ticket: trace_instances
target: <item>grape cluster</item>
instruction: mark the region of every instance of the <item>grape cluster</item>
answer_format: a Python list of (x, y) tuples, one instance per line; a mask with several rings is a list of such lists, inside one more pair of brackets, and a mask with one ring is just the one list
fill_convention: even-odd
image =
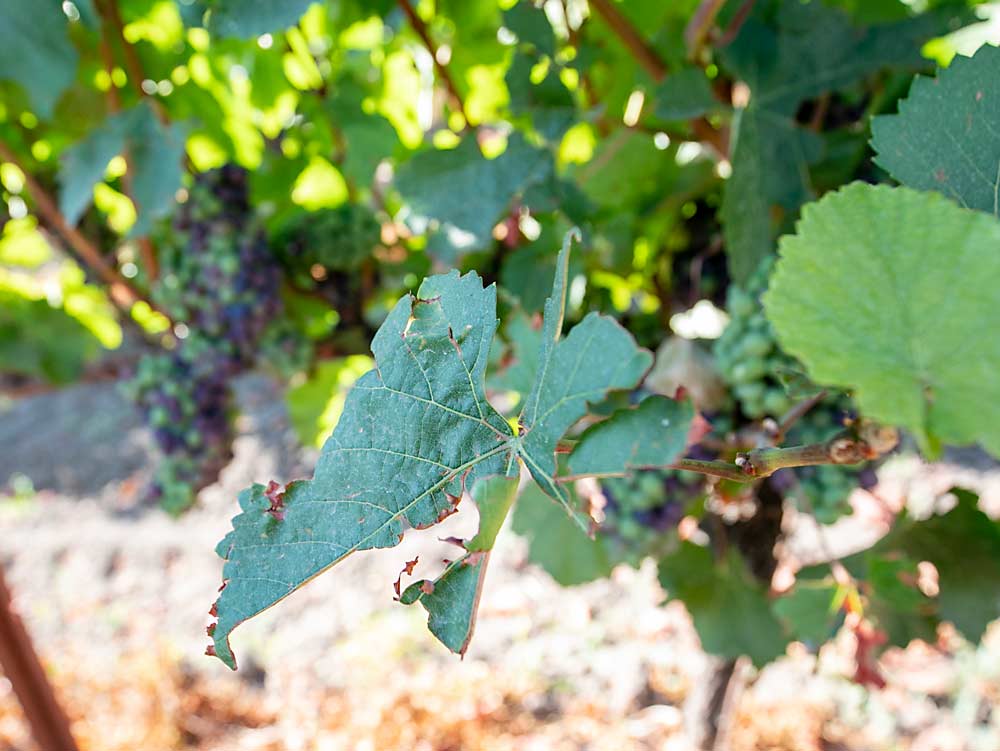
[(714, 351), (716, 361), (724, 379), (730, 387), (745, 416), (751, 419), (759, 419), (765, 416), (780, 417), (793, 405), (782, 384), (783, 375), (798, 368), (796, 361), (781, 350), (760, 303), (760, 297), (766, 289), (773, 260), (769, 257), (760, 266), (743, 287), (731, 284), (727, 292), (727, 311), (731, 320), (715, 344)]
[(373, 211), (363, 204), (349, 203), (336, 208), (298, 215), (286, 221), (275, 233), (274, 243), (288, 267), (302, 277), (306, 277), (315, 265), (329, 271), (349, 271), (357, 268), (369, 257), (381, 238), (381, 225)]
[(153, 430), (154, 438), (163, 456), (153, 480), (153, 494), (168, 512), (177, 514), (189, 507), (197, 490), (212, 482), (231, 457), (232, 429), (232, 396), (223, 370), (201, 367), (189, 361), (179, 352), (146, 355), (140, 362), (135, 377), (128, 385), (130, 395)]
[(158, 236), (161, 272), (151, 296), (177, 324), (183, 324), (187, 331), (178, 333), (178, 344), (173, 351), (145, 356), (129, 389), (150, 427), (163, 457), (153, 480), (153, 494), (169, 512), (178, 513), (192, 504), (197, 491), (214, 481), (230, 458), (233, 435), (231, 378), (254, 363), (260, 343), (267, 335), (274, 351), (281, 351), (289, 332), (279, 324), (283, 307), (280, 295), (282, 270), (256, 220), (249, 199), (246, 170), (235, 166), (227, 166), (196, 176), (185, 202), (180, 204), (169, 227), (162, 228)]
[(667, 533), (675, 528), (683, 516), (688, 505), (706, 491), (704, 477), (687, 472), (667, 470), (663, 471), (643, 471), (624, 478), (608, 478), (601, 481), (602, 492), (606, 500), (602, 529), (617, 546), (623, 559), (636, 564), (647, 556), (662, 552), (669, 537)]
[(176, 323), (183, 323), (201, 338), (200, 348), (213, 350), (230, 372), (236, 372), (252, 363), (258, 342), (266, 328), (281, 312), (280, 286), (282, 277), (280, 264), (271, 252), (264, 233), (257, 223), (249, 201), (246, 170), (228, 165), (197, 176), (190, 190), (187, 201), (179, 206), (168, 237), (159, 243), (161, 258), (161, 277), (153, 292), (153, 297)]
[[(803, 370), (799, 362), (781, 350), (771, 326), (765, 317), (760, 298), (766, 289), (774, 258), (767, 257), (743, 287), (731, 284), (727, 292), (727, 310), (731, 320), (715, 345), (714, 352), (719, 369), (737, 401), (743, 416), (752, 420), (768, 417), (779, 419), (792, 407), (793, 401), (788, 395), (785, 383)], [(824, 465), (779, 471), (770, 480), (777, 490), (795, 501), (801, 510), (812, 514), (820, 523), (828, 524), (851, 512), (849, 497), (854, 488), (873, 482), (873, 471), (835, 465)], [(854, 409), (850, 399), (840, 393), (825, 399), (796, 422), (786, 441), (788, 445), (812, 444), (828, 440), (844, 423)], [(807, 389), (815, 394), (817, 387), (806, 383)]]

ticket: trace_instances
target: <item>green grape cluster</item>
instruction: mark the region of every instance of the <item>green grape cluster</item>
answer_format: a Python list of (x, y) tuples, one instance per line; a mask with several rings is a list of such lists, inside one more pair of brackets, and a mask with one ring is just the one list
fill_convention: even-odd
[(381, 224), (372, 210), (363, 204), (349, 203), (336, 208), (307, 213), (295, 216), (285, 222), (275, 233), (273, 244), (279, 251), (287, 266), (300, 277), (307, 278), (312, 267), (317, 265), (332, 271), (350, 271), (357, 268), (371, 255), (381, 238)]
[(796, 361), (781, 350), (760, 303), (760, 297), (766, 289), (773, 260), (769, 257), (759, 267), (744, 286), (730, 285), (727, 294), (727, 311), (731, 320), (715, 344), (714, 353), (721, 374), (737, 400), (744, 415), (753, 420), (769, 416), (778, 418), (793, 405), (782, 384), (782, 376), (797, 365)]
[[(866, 485), (873, 479), (871, 471), (851, 466), (835, 465), (821, 465), (790, 470), (796, 481), (786, 490), (786, 496), (791, 497), (802, 511), (811, 513), (820, 524), (829, 524), (852, 512), (848, 497), (855, 488)], [(815, 407), (797, 422), (788, 436), (788, 444), (795, 445), (817, 443), (827, 440), (842, 427), (843, 416), (851, 412), (851, 403), (848, 398), (841, 395), (828, 398)]]
[(643, 471), (624, 478), (608, 478), (601, 481), (602, 490), (606, 500), (605, 519), (601, 528), (619, 545), (622, 559), (636, 564), (646, 556), (663, 552), (671, 530), (675, 529), (689, 503), (704, 492), (704, 478), (690, 473), (668, 470), (664, 471)]

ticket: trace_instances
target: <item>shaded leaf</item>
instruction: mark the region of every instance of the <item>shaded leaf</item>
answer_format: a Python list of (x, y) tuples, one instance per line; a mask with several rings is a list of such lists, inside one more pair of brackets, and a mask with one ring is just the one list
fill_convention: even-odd
[[(956, 489), (957, 505), (947, 513), (919, 521), (905, 516), (899, 520), (890, 534), (876, 545), (869, 554), (875, 556), (901, 552), (914, 562), (927, 561), (933, 563), (938, 573), (939, 593), (936, 598), (936, 613), (939, 618), (952, 622), (964, 636), (974, 642), (979, 640), (989, 623), (1000, 616), (1000, 525), (977, 508), (977, 496), (966, 491)], [(894, 596), (888, 611), (916, 610), (923, 598), (911, 587), (909, 591)]]
[[(527, 538), (529, 546), (528, 558), (542, 568), (560, 584), (566, 586), (582, 584), (609, 575), (615, 562), (604, 538), (600, 534), (594, 539), (589, 538), (571, 518), (536, 485), (532, 484), (523, 491), (516, 504), (512, 520), (512, 531)], [(571, 505), (576, 506), (575, 500), (571, 498)]]
[(50, 117), (58, 99), (74, 80), (78, 61), (78, 55), (68, 36), (69, 23), (60, 3), (55, 0), (39, 0), (39, 2), (7, 2), (0, 4), (0, 79), (15, 80), (27, 92), (33, 107), (42, 118)]
[(515, 198), (529, 186), (543, 180), (551, 174), (553, 168), (551, 155), (528, 144), (520, 134), (514, 134), (509, 141), (506, 150), (494, 159), (485, 159), (472, 137), (466, 138), (454, 149), (424, 151), (399, 167), (394, 184), (404, 198), (411, 213), (407, 220), (422, 232), (432, 220), (441, 225), (434, 232), (439, 242), (433, 246), (443, 261), (452, 261), (462, 253), (481, 248), (492, 240), (493, 227)]
[(783, 654), (788, 640), (782, 625), (772, 611), (765, 588), (754, 580), (736, 550), (731, 548), (723, 560), (715, 562), (709, 549), (684, 540), (677, 551), (659, 560), (659, 577), (670, 598), (681, 600), (689, 611), (704, 649), (713, 654), (733, 658), (746, 654), (759, 667)]
[(212, 34), (221, 37), (236, 37), (247, 39), (267, 33), (279, 32), (295, 24), (314, 0), (217, 0), (212, 6), (208, 22), (208, 27)]
[(900, 182), (915, 189), (939, 191), (963, 206), (997, 215), (1000, 184), (1000, 71), (1000, 49), (985, 44), (970, 58), (957, 56), (948, 68), (940, 70), (936, 78), (916, 76), (907, 98), (899, 102), (899, 114), (875, 117), (872, 122), (872, 145), (877, 153), (876, 162), (890, 172)]
[(654, 96), (655, 104), (653, 110), (655, 117), (666, 120), (678, 120), (694, 118), (704, 115), (722, 106), (713, 94), (709, 80), (701, 69), (693, 66), (687, 66), (670, 73), (664, 81), (655, 89)]
[(136, 236), (148, 233), (154, 220), (167, 214), (174, 205), (174, 195), (181, 186), (185, 127), (179, 124), (162, 125), (147, 104), (141, 104), (131, 109), (112, 116), (82, 140), (64, 151), (59, 171), (60, 193), (60, 209), (69, 223), (75, 224), (93, 200), (93, 187), (103, 180), (108, 163), (116, 155), (127, 154), (132, 175), (132, 194), (138, 206), (137, 219), (129, 234)]
[(924, 450), (936, 454), (942, 442), (961, 444), (977, 441), (1000, 456), (1000, 339), (982, 333), (992, 330), (996, 291), (1000, 286), (1000, 225), (994, 217), (961, 209), (937, 194), (855, 183), (807, 207), (795, 235), (783, 238), (778, 262), (763, 303), (784, 349), (804, 362), (812, 381), (851, 389), (863, 415), (913, 431)]
[(641, 468), (666, 467), (682, 455), (688, 444), (688, 438), (695, 412), (691, 400), (678, 401), (662, 396), (649, 396), (636, 407), (617, 411), (609, 418), (590, 427), (584, 432), (569, 458), (568, 466), (571, 474), (602, 476), (624, 475)]

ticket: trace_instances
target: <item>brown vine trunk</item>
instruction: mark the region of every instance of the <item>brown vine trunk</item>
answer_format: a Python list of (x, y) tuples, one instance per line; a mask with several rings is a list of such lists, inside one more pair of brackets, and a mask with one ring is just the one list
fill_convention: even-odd
[(11, 683), (15, 694), (20, 702), (34, 738), (42, 751), (79, 751), (71, 732), (68, 719), (58, 702), (21, 619), (14, 611), (10, 593), (6, 586), (0, 568), (0, 667)]

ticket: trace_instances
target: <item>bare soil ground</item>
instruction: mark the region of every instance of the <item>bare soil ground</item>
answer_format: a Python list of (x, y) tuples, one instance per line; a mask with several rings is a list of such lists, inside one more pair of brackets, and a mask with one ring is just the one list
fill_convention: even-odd
[[(237, 632), (233, 642), (242, 667), (236, 674), (204, 655), (208, 609), (220, 584), (221, 562), (212, 552), (236, 511), (235, 494), (252, 481), (287, 480), (308, 474), (316, 453), (300, 448), (289, 430), (280, 392), (264, 378), (252, 376), (240, 381), (241, 418), (234, 460), (196, 509), (175, 521), (140, 500), (152, 466), (151, 441), (113, 385), (85, 385), (0, 405), (0, 488), (13, 486), (15, 474), (30, 478), (37, 492), (27, 500), (0, 499), (0, 564), (70, 715), (82, 748), (90, 751), (370, 750), (555, 749), (688, 751), (701, 724), (697, 698), (717, 662), (703, 654), (684, 608), (664, 601), (652, 567), (618, 569), (609, 581), (563, 589), (526, 561), (524, 543), (511, 533), (503, 534), (491, 565), (475, 640), (463, 661), (447, 652), (426, 632), (424, 611), (392, 602), (392, 585), (404, 562), (420, 554), (417, 576), (431, 574), (449, 548), (437, 539), (474, 527), (474, 511), (460, 514), (433, 530), (409, 534), (399, 549), (357, 555)], [(794, 644), (786, 658), (754, 673), (735, 705), (727, 746), (737, 750), (992, 751), (1000, 746), (1000, 630), (995, 624), (981, 645), (970, 645), (944, 632), (937, 645), (917, 643), (882, 658), (887, 688), (872, 692), (852, 683), (848, 634), (813, 656)], [(928, 503), (959, 477), (989, 494), (998, 486), (995, 471), (945, 470), (907, 474), (905, 463), (885, 481), (889, 494)], [(9, 683), (0, 675), (0, 751), (34, 751)], [(849, 548), (877, 524), (878, 510), (861, 508), (858, 520), (832, 536), (832, 545)], [(793, 538), (801, 558), (816, 546), (804, 527)]]

